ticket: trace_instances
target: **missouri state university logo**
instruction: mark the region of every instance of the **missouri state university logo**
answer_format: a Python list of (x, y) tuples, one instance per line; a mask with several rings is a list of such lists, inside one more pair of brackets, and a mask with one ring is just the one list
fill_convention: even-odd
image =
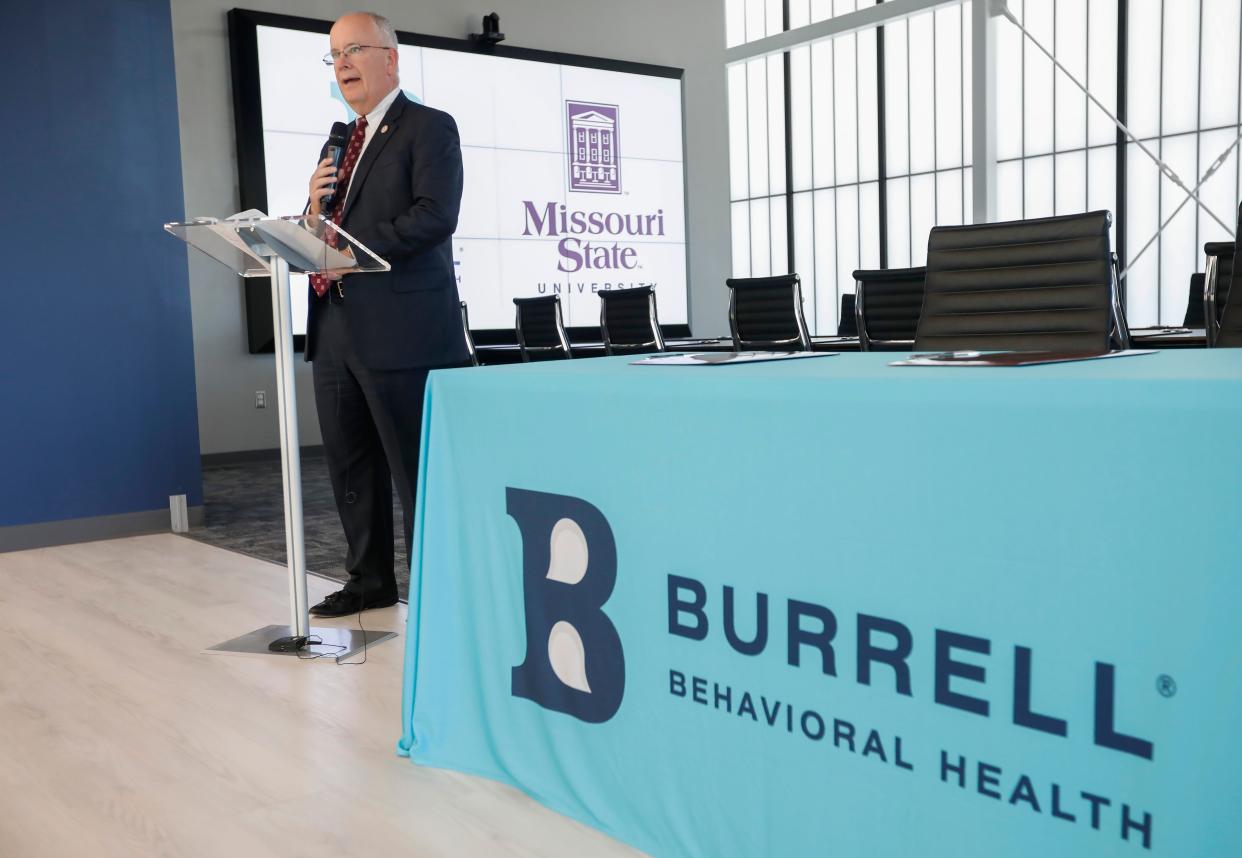
[(610, 525), (598, 508), (576, 497), (511, 488), (506, 488), (507, 512), (521, 532), (526, 633), (526, 660), (512, 670), (512, 694), (590, 723), (604, 723), (616, 713), (623, 698), (625, 679), (624, 653), (618, 631), (602, 609), (614, 589), (617, 571), (616, 545)]
[(620, 193), (619, 124), (619, 107), (615, 105), (573, 101), (566, 101), (571, 191), (601, 193)]

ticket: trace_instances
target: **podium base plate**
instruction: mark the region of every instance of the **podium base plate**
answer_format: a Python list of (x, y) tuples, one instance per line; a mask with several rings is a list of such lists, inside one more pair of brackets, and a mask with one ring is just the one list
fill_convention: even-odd
[(269, 625), (232, 639), (209, 647), (207, 651), (214, 652), (255, 654), (343, 660), (360, 652), (366, 647), (370, 647), (397, 636), (394, 631), (370, 630), (363, 631), (356, 628), (322, 627), (310, 627), (308, 635), (311, 642), (298, 649), (274, 650), (269, 647), (275, 641), (295, 635), (297, 631), (286, 625)]

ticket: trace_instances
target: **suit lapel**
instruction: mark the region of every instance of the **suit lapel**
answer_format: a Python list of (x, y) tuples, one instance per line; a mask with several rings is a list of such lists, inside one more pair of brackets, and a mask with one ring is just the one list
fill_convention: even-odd
[(382, 119), (354, 170), (348, 194), (340, 220), (343, 225), (361, 192), (366, 179), (372, 166), (396, 130), (398, 121), (404, 109), (407, 100), (404, 94), (399, 92)]

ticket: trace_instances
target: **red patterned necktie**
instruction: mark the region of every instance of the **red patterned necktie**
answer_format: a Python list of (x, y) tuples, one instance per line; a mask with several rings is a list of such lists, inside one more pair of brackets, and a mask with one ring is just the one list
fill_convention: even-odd
[[(347, 145), (337, 176), (336, 187), (336, 195), (331, 211), (324, 216), (339, 226), (352, 173), (362, 149), (367, 123), (365, 116), (359, 116)], [(325, 275), (313, 274), (309, 278), (317, 297), (323, 297), (327, 292), (331, 281)], [(334, 231), (328, 231), (326, 238), (331, 246), (336, 247), (336, 235)]]

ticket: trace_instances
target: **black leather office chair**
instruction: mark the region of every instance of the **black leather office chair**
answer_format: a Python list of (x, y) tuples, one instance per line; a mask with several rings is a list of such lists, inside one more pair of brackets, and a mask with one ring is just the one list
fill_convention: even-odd
[[(1233, 348), (1242, 347), (1242, 294), (1238, 294), (1232, 298), (1225, 308), (1217, 335), (1213, 344), (1214, 347), (1229, 347)], [(1242, 264), (1242, 259), (1236, 261)]]
[[(1238, 273), (1242, 266), (1242, 255), (1236, 247), (1230, 262), (1230, 288), (1221, 313), (1219, 326), (1214, 338), (1209, 338), (1209, 345), (1220, 347), (1242, 347), (1242, 283), (1238, 283)], [(1218, 286), (1217, 295), (1219, 299), (1219, 287), (1225, 282), (1218, 279), (1222, 276), (1220, 263), (1224, 261), (1223, 257), (1218, 262), (1217, 278)], [(1242, 229), (1242, 204), (1238, 210), (1238, 229)], [(1236, 231), (1234, 235), (1242, 235)]]
[(915, 338), (916, 350), (965, 349), (1107, 352), (1114, 329), (1124, 330), (1109, 247), (1110, 212), (1095, 212), (1022, 221), (933, 228), (929, 237), (924, 300)]
[(1208, 345), (1213, 345), (1220, 327), (1222, 316), (1231, 291), (1232, 274), (1234, 269), (1235, 242), (1209, 242), (1204, 245), (1204, 252), (1206, 257), (1203, 300), (1203, 314)]
[(1188, 300), (1183, 322), (1183, 327), (1196, 328), (1205, 327), (1204, 305), (1205, 295), (1205, 273), (1196, 273), (1191, 275), (1189, 287)]
[(769, 277), (753, 278), (731, 278), (726, 281), (730, 294), (729, 316), (731, 333), (735, 350), (752, 349), (811, 350), (811, 343), (803, 313), (800, 279), (796, 273)]
[(859, 336), (857, 322), (856, 299), (854, 293), (842, 293), (841, 298), (840, 311), (838, 319), (837, 335), (843, 337), (850, 337)]
[(600, 326), (606, 354), (661, 352), (666, 350), (664, 341), (658, 322), (654, 287), (645, 286), (630, 289), (606, 290), (598, 292), (601, 302)]
[(516, 333), (523, 361), (573, 358), (564, 324), (559, 294), (527, 298), (513, 298), (516, 308)]
[(474, 338), (473, 334), (469, 333), (469, 312), (467, 312), (465, 299), (462, 303), (462, 333), (466, 335), (466, 350), (469, 351), (469, 363), (478, 367), (478, 352), (474, 347)]
[(857, 318), (857, 327), (861, 350), (907, 350), (914, 342), (923, 301), (926, 267), (881, 270), (854, 270), (853, 275), (856, 282), (855, 306)]

